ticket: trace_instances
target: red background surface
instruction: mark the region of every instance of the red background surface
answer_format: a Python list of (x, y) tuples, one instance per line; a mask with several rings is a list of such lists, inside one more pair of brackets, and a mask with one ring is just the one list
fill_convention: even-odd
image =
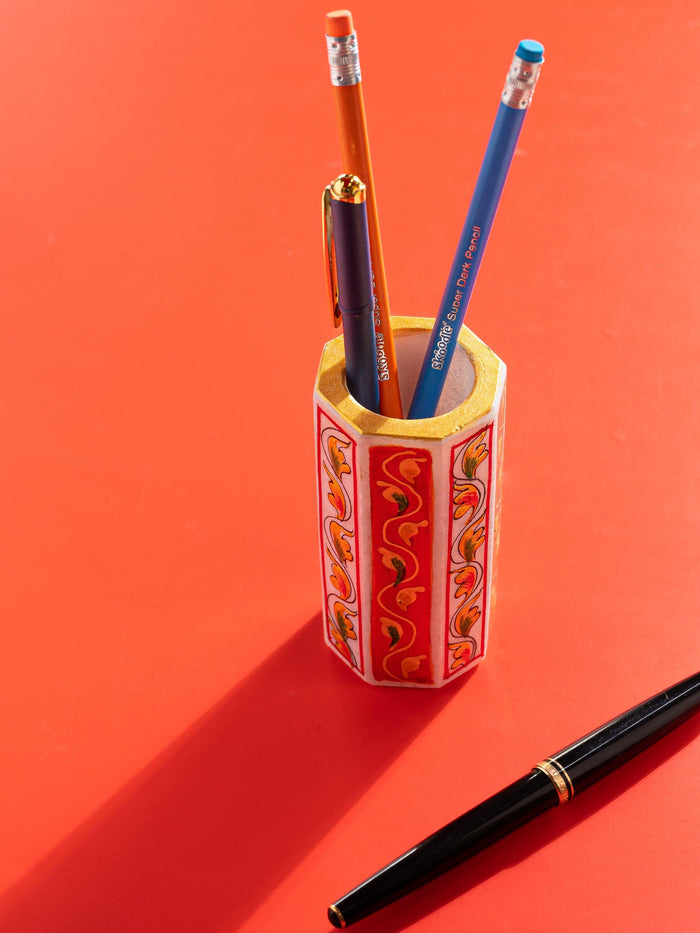
[[(396, 854), (571, 740), (697, 668), (700, 537), (697, 106), (698, 11), (686, 0), (572, 3), (428, 4), (419, 14), (395, 2), (354, 3), (393, 313), (434, 314), (514, 48), (525, 35), (544, 41), (547, 58), (469, 311), (468, 324), (509, 363), (508, 418), (498, 605), (487, 659), (473, 675), (442, 692), (369, 689), (322, 646), (310, 395), (322, 342), (330, 338), (319, 234), (320, 190), (340, 169), (319, 4), (29, 0), (6, 4), (0, 17), (0, 262), (1, 612), (0, 927), (4, 933), (123, 931), (324, 931), (326, 904)], [(362, 926), (365, 931), (678, 930), (698, 921), (698, 726), (689, 723), (607, 781)]]

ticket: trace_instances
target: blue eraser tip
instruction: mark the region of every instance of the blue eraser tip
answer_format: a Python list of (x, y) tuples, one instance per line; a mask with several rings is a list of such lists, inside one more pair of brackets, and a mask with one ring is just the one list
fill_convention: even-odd
[(526, 61), (534, 63), (542, 62), (544, 58), (544, 46), (539, 42), (535, 40), (529, 40), (527, 39), (520, 42), (516, 51), (516, 55)]

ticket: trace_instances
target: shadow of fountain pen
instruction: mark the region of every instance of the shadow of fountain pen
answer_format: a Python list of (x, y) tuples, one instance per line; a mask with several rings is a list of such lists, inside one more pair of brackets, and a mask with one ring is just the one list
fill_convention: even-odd
[(335, 902), (328, 908), (328, 918), (335, 927), (344, 928), (442, 874), (550, 808), (570, 801), (574, 795), (608, 774), (695, 713), (700, 705), (700, 672), (643, 702), (536, 765), (529, 773), (429, 836)]

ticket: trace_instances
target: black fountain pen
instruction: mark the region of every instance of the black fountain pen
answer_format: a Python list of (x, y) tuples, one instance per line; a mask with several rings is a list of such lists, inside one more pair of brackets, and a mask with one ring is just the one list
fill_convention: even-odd
[(574, 795), (606, 775), (695, 713), (700, 705), (700, 672), (640, 704), (539, 763), (526, 775), (448, 824), (409, 850), (330, 906), (327, 916), (334, 927), (344, 928), (442, 874), (550, 808), (570, 801)]

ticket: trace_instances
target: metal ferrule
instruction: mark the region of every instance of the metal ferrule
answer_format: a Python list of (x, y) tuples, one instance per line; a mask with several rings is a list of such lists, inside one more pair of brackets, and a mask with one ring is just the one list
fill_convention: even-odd
[(354, 32), (346, 36), (338, 37), (326, 36), (329, 65), (330, 69), (331, 81), (334, 86), (346, 86), (360, 83), (361, 77), (359, 57), (356, 32)]
[(501, 97), (501, 102), (514, 109), (520, 110), (527, 109), (531, 103), (542, 62), (535, 63), (526, 61), (519, 56), (515, 55), (507, 76), (504, 88)]

